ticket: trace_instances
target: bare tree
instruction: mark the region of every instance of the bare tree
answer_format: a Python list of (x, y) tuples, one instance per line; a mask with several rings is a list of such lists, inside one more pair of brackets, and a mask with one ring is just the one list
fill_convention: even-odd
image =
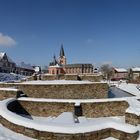
[(108, 80), (110, 80), (111, 77), (113, 73), (112, 68), (113, 70), (112, 66), (109, 65), (109, 64), (105, 64), (101, 66), (100, 69), (103, 74), (104, 78)]
[(48, 66), (43, 66), (42, 69), (42, 73), (48, 73)]

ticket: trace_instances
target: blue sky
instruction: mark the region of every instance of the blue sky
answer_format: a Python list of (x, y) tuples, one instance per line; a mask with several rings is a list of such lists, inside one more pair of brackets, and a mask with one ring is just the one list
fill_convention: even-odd
[(0, 0), (0, 51), (5, 51), (14, 61), (18, 62), (23, 61), (27, 63), (39, 65), (48, 65), (52, 58), (55, 53), (58, 57), (61, 43), (63, 43), (65, 52), (67, 59), (68, 63), (91, 63), (98, 66), (104, 63), (110, 63), (118, 67), (123, 67), (140, 66), (140, 1), (138, 0)]

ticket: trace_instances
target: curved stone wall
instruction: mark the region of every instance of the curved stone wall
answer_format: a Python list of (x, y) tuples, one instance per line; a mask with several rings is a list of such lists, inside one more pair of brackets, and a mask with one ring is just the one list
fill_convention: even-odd
[(20, 133), (33, 138), (40, 140), (90, 140), (88, 139), (95, 140), (99, 140), (104, 139), (109, 137), (113, 137), (117, 139), (133, 140), (137, 140), (138, 136), (139, 138), (139, 133), (138, 131), (134, 133), (129, 133), (125, 132), (110, 128), (106, 129), (104, 129), (97, 131), (87, 133), (71, 134), (56, 133), (50, 132), (40, 131), (33, 129), (24, 127), (13, 123), (1, 117), (0, 120), (1, 124), (6, 127), (18, 133)]
[[(94, 131), (78, 133), (74, 132), (74, 131), (70, 133), (67, 131), (67, 133), (63, 133), (63, 130), (60, 134), (61, 129), (56, 130), (60, 132), (54, 132), (42, 131), (38, 129), (34, 129), (37, 127), (31, 128), (31, 127), (26, 120), (30, 120), (30, 118), (21, 120), (17, 120), (22, 118), (22, 116), (17, 117), (19, 116), (17, 114), (31, 115), (44, 116), (58, 116), (60, 112), (68, 111), (67, 109), (71, 109), (69, 111), (72, 111), (74, 105), (77, 106), (81, 104), (81, 107), (84, 107), (83, 113), (85, 113), (84, 110), (89, 110), (84, 115), (88, 117), (93, 117), (97, 118), (98, 117), (111, 116), (124, 115), (125, 109), (126, 107), (127, 109), (128, 104), (125, 99), (118, 100), (120, 99), (112, 100), (108, 99), (96, 100), (62, 100), (40, 99), (40, 101), (37, 99), (27, 98), (23, 97), (25, 98), (21, 98), (17, 101), (12, 99), (10, 102), (10, 100), (4, 101), (5, 103), (5, 108), (7, 108), (12, 111), (17, 113), (10, 113), (10, 111), (7, 113), (1, 113), (0, 119), (0, 123), (4, 125), (6, 127), (14, 131), (37, 139), (46, 140), (52, 139), (55, 140), (61, 139), (62, 140), (77, 140), (82, 139), (86, 140), (91, 139), (96, 139), (98, 140), (106, 138), (111, 136), (118, 139), (132, 140), (136, 140), (138, 138), (139, 134), (138, 130), (134, 126), (131, 131), (131, 126), (127, 125), (121, 126), (117, 124), (117, 126), (115, 123), (111, 123), (111, 125), (106, 124), (108, 125), (102, 123), (97, 125), (103, 125), (102, 129), (94, 127)], [(93, 115), (95, 113), (91, 113), (95, 106), (98, 107), (96, 108), (96, 112), (98, 108), (99, 114)], [(44, 111), (39, 109), (43, 107), (45, 107), (42, 109), (46, 109), (46, 113), (42, 113)], [(106, 114), (102, 114), (102, 110), (106, 110)], [(86, 107), (86, 104), (90, 106), (90, 108)], [(121, 110), (119, 114), (116, 112), (120, 110)], [(100, 106), (103, 104), (104, 108)], [(10, 120), (9, 117), (13, 117)], [(123, 128), (123, 132), (121, 129), (119, 128)], [(18, 123), (21, 121), (23, 123)], [(45, 128), (46, 131), (47, 124)], [(80, 128), (82, 127), (84, 126), (80, 126)], [(50, 108), (51, 106), (52, 110)], [(48, 114), (47, 112), (48, 109)], [(57, 110), (56, 112), (54, 111)]]
[[(45, 128), (45, 130), (49, 130), (47, 131), (39, 130), (39, 128), (38, 127), (30, 128), (32, 127), (32, 123), (30, 124), (28, 124), (28, 120), (30, 120), (30, 118), (22, 119), (22, 116), (17, 117), (19, 116), (18, 115), (14, 113), (6, 112), (5, 114), (1, 113), (0, 119), (0, 123), (6, 127), (16, 132), (38, 139), (45, 140), (50, 140), (48, 139), (55, 140), (59, 140), (57, 139), (66, 140), (77, 140), (82, 139), (86, 140), (91, 139), (96, 139), (98, 140), (110, 137), (111, 136), (118, 139), (136, 140), (138, 138), (139, 134), (139, 133), (136, 128), (132, 126), (128, 126), (128, 128), (125, 126), (123, 130), (125, 131), (123, 131), (118, 129), (117, 125), (114, 123), (111, 124), (113, 125), (107, 125), (100, 123), (102, 124), (97, 124), (100, 126), (104, 125), (103, 126), (103, 128), (101, 127), (102, 128), (97, 127), (97, 130), (95, 127), (93, 132), (92, 130), (88, 132), (87, 131), (89, 130), (85, 129), (81, 129), (85, 131), (86, 132), (78, 133), (73, 131), (71, 132), (68, 131), (64, 133), (63, 130), (65, 129), (63, 128), (61, 133), (61, 129), (56, 129), (60, 132), (53, 132), (53, 131), (52, 127), (51, 130), (52, 132), (47, 132), (50, 131), (49, 129)], [(16, 107), (16, 100), (12, 100), (10, 103), (10, 99), (9, 101), (5, 102), (9, 109), (11, 105), (13, 110), (14, 106)], [(76, 128), (78, 125), (73, 126), (72, 124), (73, 127), (69, 129), (71, 130), (72, 128), (79, 129), (77, 128)], [(71, 127), (69, 124), (66, 128)], [(7, 111), (5, 107), (3, 111)], [(55, 127), (54, 125), (54, 129), (55, 131), (57, 126)], [(39, 124), (35, 125), (33, 126), (38, 126)], [(84, 126), (80, 125), (80, 128)], [(48, 127), (47, 124), (46, 127)], [(63, 126), (59, 127), (61, 128)], [(53, 109), (52, 112), (53, 114)], [(13, 117), (12, 119), (10, 118)], [(15, 109), (14, 111), (16, 111)], [(19, 111), (18, 113), (20, 113)], [(63, 127), (65, 127), (64, 125)], [(21, 104), (21, 101), (20, 102)], [(13, 103), (15, 104), (12, 104)], [(8, 116), (9, 115), (11, 116)], [(133, 130), (130, 130), (131, 129)]]
[[(89, 118), (105, 117), (114, 116), (123, 116), (125, 115), (125, 111), (128, 107), (129, 106), (127, 102), (125, 100), (119, 101), (119, 99), (115, 101), (110, 99), (101, 99), (85, 100), (57, 100), (49, 99), (43, 100), (28, 98), (20, 98), (19, 97), (18, 102), (29, 114), (36, 116), (57, 116), (61, 114), (63, 112), (76, 112), (76, 107), (78, 106), (81, 108), (82, 115)], [(80, 101), (79, 105), (78, 104), (77, 106), (77, 101)]]

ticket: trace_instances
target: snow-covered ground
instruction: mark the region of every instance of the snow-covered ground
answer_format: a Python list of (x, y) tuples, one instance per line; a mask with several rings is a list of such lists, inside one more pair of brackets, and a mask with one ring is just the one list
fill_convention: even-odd
[[(23, 135), (21, 134), (16, 133), (8, 129), (1, 125), (0, 126), (0, 140), (37, 140)], [(101, 139), (104, 140), (118, 140), (118, 139), (111, 137), (109, 137), (105, 139)], [(140, 138), (137, 139), (140, 140)], [(139, 129), (140, 131), (140, 128)]]
[[(108, 127), (112, 127), (112, 126), (121, 130), (126, 131), (132, 132), (135, 131), (135, 128), (139, 130), (140, 132), (140, 126), (136, 127), (130, 127), (132, 126), (128, 124), (125, 124), (124, 117), (113, 117), (93, 118), (77, 117), (79, 124), (80, 122), (80, 127), (78, 128), (78, 132), (83, 132), (83, 129), (87, 129), (85, 130), (87, 131), (96, 129), (100, 129)], [(68, 126), (72, 125), (72, 126), (76, 126), (77, 124), (75, 125), (75, 119), (73, 115), (69, 112), (70, 113), (64, 113), (57, 117), (46, 117), (48, 118), (40, 117), (36, 117), (32, 116), (32, 122), (38, 125), (33, 125), (36, 126), (41, 125), (44, 127), (40, 129), (42, 130), (43, 128), (45, 131), (46, 127), (46, 126), (43, 125), (49, 124), (56, 124), (56, 127), (55, 125), (52, 126), (54, 127), (55, 126), (55, 130), (59, 128), (57, 127), (61, 125), (61, 130), (65, 131), (69, 130), (68, 129), (64, 130), (63, 126)], [(33, 139), (16, 133), (0, 125), (0, 140), (35, 140)], [(138, 85), (134, 84), (120, 83), (115, 83), (116, 87), (120, 88), (122, 90), (132, 94), (138, 97), (140, 97), (140, 90), (138, 89)], [(74, 81), (57, 80), (53, 81), (37, 81), (25, 82), (23, 83), (32, 84), (80, 84), (91, 83), (93, 82), (85, 81)], [(129, 112), (136, 113), (140, 113), (140, 112), (139, 108), (140, 104), (138, 101), (136, 103), (135, 97), (130, 98), (129, 96), (129, 98), (115, 99), (103, 99), (107, 101), (112, 100), (128, 100), (128, 101), (131, 106), (132, 107), (129, 107), (127, 111)], [(22, 118), (23, 116), (19, 116), (18, 118), (14, 118), (15, 116), (11, 115), (13, 116), (9, 115), (13, 118), (10, 120), (16, 119), (20, 119), (20, 117)], [(110, 137), (105, 139), (103, 140), (117, 140), (117, 139)], [(30, 100), (30, 98), (22, 98), (18, 100)], [(78, 100), (78, 103), (83, 102), (85, 102), (84, 100)], [(39, 99), (37, 100), (43, 101), (47, 100), (45, 99)], [(77, 128), (73, 130), (72, 132), (77, 132)], [(23, 117), (28, 120), (28, 116), (25, 116)], [(87, 100), (86, 102), (92, 102), (92, 100)], [(74, 100), (70, 100), (69, 102), (75, 102)], [(83, 128), (83, 124), (86, 127), (84, 128)], [(102, 99), (101, 99), (97, 101), (102, 101)], [(19, 120), (15, 120), (16, 123)], [(53, 131), (52, 127), (48, 127), (52, 129)], [(52, 100), (54, 99), (50, 99), (50, 101)], [(33, 124), (31, 123), (30, 123), (31, 125)], [(101, 125), (98, 124), (102, 123), (101, 124)], [(139, 140), (140, 140), (140, 138), (138, 139)]]
[[(34, 140), (36, 139), (30, 138), (21, 134), (16, 133), (6, 128), (1, 125), (0, 126), (0, 140)], [(82, 123), (86, 123), (84, 122), (89, 121), (92, 123), (93, 121), (95, 125), (99, 124), (99, 121), (103, 121), (101, 122), (108, 121), (116, 121), (116, 124), (117, 122), (119, 126), (122, 123), (124, 123), (124, 117), (115, 117), (101, 118), (95, 119), (97, 118), (91, 119), (86, 119), (86, 121), (83, 117), (79, 117), (79, 121), (80, 119)], [(50, 118), (38, 117), (33, 117), (33, 119), (41, 124), (45, 123), (49, 121), (55, 120), (55, 118), (51, 118), (50, 120)], [(107, 138), (102, 140), (118, 140), (118, 139), (111, 137)], [(60, 120), (62, 119), (59, 120), (55, 123), (59, 123), (61, 122)], [(112, 125), (114, 125), (113, 122)], [(69, 114), (68, 117), (69, 119)]]
[(36, 140), (32, 138), (30, 138), (21, 134), (16, 133), (8, 129), (1, 125), (0, 126), (0, 140)]
[(18, 81), (24, 79), (26, 79), (28, 77), (17, 74), (11, 73), (0, 73), (0, 82), (11, 82)]
[(121, 84), (116, 84), (116, 87), (122, 90), (131, 94), (135, 96), (139, 96), (140, 98), (140, 91), (138, 87), (140, 86), (136, 84), (132, 84), (128, 83), (129, 84), (125, 83), (119, 83)]

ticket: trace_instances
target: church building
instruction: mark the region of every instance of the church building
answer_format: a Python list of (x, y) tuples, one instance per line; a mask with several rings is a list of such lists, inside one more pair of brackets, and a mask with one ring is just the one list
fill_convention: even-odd
[(93, 65), (91, 64), (85, 63), (87, 64), (67, 64), (67, 60), (64, 52), (63, 43), (61, 46), (60, 53), (58, 58), (57, 60), (54, 54), (53, 60), (49, 65), (48, 71), (49, 69), (49, 74), (55, 74), (53, 75), (64, 74), (88, 74), (93, 73)]

